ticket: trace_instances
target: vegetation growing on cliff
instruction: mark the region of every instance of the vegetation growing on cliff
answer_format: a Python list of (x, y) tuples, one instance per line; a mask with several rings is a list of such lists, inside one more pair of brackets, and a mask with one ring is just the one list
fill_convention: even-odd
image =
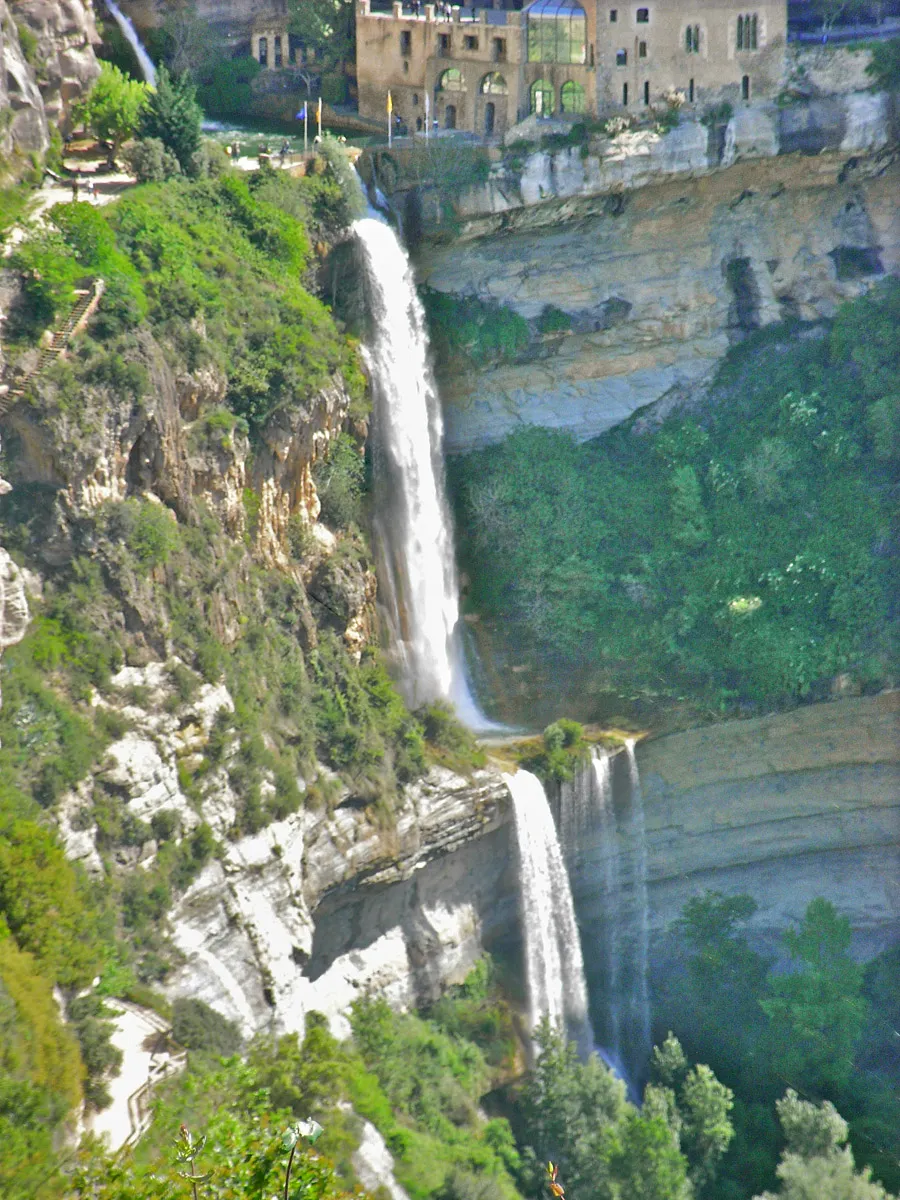
[[(225, 788), (236, 797), (233, 837), (309, 805), (331, 805), (343, 787), (387, 822), (399, 784), (426, 769), (424, 728), (405, 708), (374, 650), (353, 654), (343, 632), (367, 603), (367, 551), (361, 530), (362, 458), (349, 432), (336, 437), (331, 457), (318, 466), (334, 552), (322, 548), (299, 510), (288, 520), (278, 568), (256, 546), (263, 498), (248, 485), (239, 523), (229, 525), (190, 481), (191, 461), (217, 473), (246, 466), (248, 484), (270, 421), (305, 422), (324, 388), (334, 395), (337, 424), (365, 415), (364, 385), (354, 348), (315, 293), (319, 257), (350, 215), (339, 183), (323, 158), (316, 172), (300, 182), (268, 172), (146, 185), (103, 211), (77, 202), (53, 209), (50, 229), (27, 240), (16, 253), (24, 290), (7, 326), (10, 356), (28, 369), (40, 332), (70, 309), (76, 287), (99, 275), (107, 288), (88, 333), (73, 340), (68, 358), (28, 378), (25, 397), (4, 430), (4, 472), (14, 489), (0, 501), (0, 541), (40, 577), (28, 636), (2, 658), (4, 704), (0, 712), (0, 1015), (10, 1048), (0, 1063), (0, 1114), (4, 1135), (2, 1190), (11, 1197), (59, 1194), (44, 1178), (54, 1139), (78, 1097), (102, 1105), (105, 1077), (116, 1065), (101, 995), (135, 994), (165, 978), (173, 963), (164, 920), (172, 901), (220, 850), (203, 820), (188, 830), (171, 810), (140, 821), (103, 772), (106, 749), (133, 730), (132, 712), (153, 708), (148, 686), (118, 687), (110, 678), (125, 665), (166, 664), (165, 708), (170, 715), (191, 702), (203, 683), (226, 683), (235, 711), (221, 710), (200, 753), (178, 761), (178, 786), (190, 806)], [(123, 491), (85, 498), (79, 490), (107, 431), (154, 430), (122, 467)], [(105, 873), (91, 884), (67, 859), (47, 817), (78, 786), (76, 832), (91, 830)], [(178, 412), (176, 376), (200, 397), (195, 409)], [(55, 984), (63, 990), (71, 1024), (66, 1031), (49, 997)], [(42, 482), (32, 481), (29, 454), (45, 455)], [(146, 869), (124, 871), (144, 851)]]
[(900, 470), (896, 325), (900, 308), (900, 285), (892, 281), (843, 308), (827, 337), (781, 338), (768, 331), (740, 347), (720, 371), (710, 402), (693, 414), (672, 416), (650, 437), (623, 426), (586, 445), (547, 429), (525, 429), (502, 444), (451, 462), (450, 477), (465, 538), (459, 549), (471, 582), (469, 608), (511, 627), (513, 640), (556, 666), (591, 661), (608, 691), (652, 701), (682, 698), (728, 712), (740, 704), (762, 710), (825, 694), (837, 674), (861, 688), (891, 680), (897, 652), (898, 554), (893, 529), (893, 494)]

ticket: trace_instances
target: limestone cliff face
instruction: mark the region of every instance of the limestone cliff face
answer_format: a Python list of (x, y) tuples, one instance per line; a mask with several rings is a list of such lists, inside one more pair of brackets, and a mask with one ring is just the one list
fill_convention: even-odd
[[(799, 921), (812, 898), (825, 897), (852, 921), (857, 952), (865, 958), (895, 941), (900, 933), (900, 693), (890, 692), (811, 706), (788, 713), (706, 727), (643, 742), (636, 749), (643, 791), (649, 929), (656, 967), (663, 970), (670, 947), (665, 933), (688, 899), (712, 888), (726, 894), (750, 893), (759, 906), (748, 932), (770, 949), (783, 929)], [(625, 899), (617, 904), (609, 889), (608, 843), (597, 825), (584, 841), (574, 879), (575, 900), (583, 938), (597, 953), (585, 955), (593, 990), (602, 995), (608, 987), (605, 947), (609, 947), (610, 921), (625, 914), (618, 942), (625, 963), (639, 914), (633, 912), (633, 887), (640, 862), (624, 754), (619, 756), (613, 772), (619, 880)]]
[(347, 421), (349, 398), (339, 378), (290, 412), (276, 412), (262, 430), (253, 454), (248, 437), (234, 421), (223, 424), (210, 416), (223, 406), (227, 380), (215, 367), (176, 373), (150, 335), (142, 333), (135, 361), (147, 369), (148, 391), (138, 399), (105, 387), (83, 390), (76, 410), (55, 404), (52, 386), (41, 382), (42, 400), (40, 410), (19, 403), (3, 418), (14, 453), (16, 482), (39, 483), (57, 489), (58, 531), (41, 550), (48, 564), (57, 565), (69, 555), (68, 523), (80, 513), (135, 495), (155, 497), (186, 518), (192, 500), (204, 500), (230, 536), (241, 539), (248, 530), (243, 490), (251, 487), (260, 497), (251, 532), (253, 552), (268, 565), (285, 565), (288, 521), (295, 515), (306, 525), (314, 524), (320, 509), (311, 467), (325, 454), (330, 439)]
[(0, 110), (11, 114), (0, 130), (0, 152), (7, 156), (32, 152), (43, 154), (49, 147), (51, 129), (65, 124), (71, 107), (89, 88), (100, 71), (92, 47), (99, 40), (90, 3), (79, 0), (17, 0), (14, 6), (0, 1)]
[[(458, 206), (459, 234), (423, 242), (416, 257), (419, 281), (439, 292), (504, 304), (533, 324), (548, 304), (566, 315), (570, 329), (532, 337), (531, 345), (512, 363), (479, 370), (447, 371), (440, 380), (449, 452), (463, 452), (503, 438), (525, 423), (569, 429), (580, 437), (594, 436), (668, 393), (681, 396), (706, 380), (731, 344), (751, 330), (790, 317), (811, 321), (832, 316), (839, 304), (900, 267), (900, 224), (896, 215), (897, 167), (892, 149), (890, 97), (873, 93), (822, 94), (816, 93), (789, 107), (743, 106), (718, 130), (687, 120), (665, 136), (649, 129), (633, 130), (584, 147), (508, 157), (493, 166), (488, 183), (463, 195)], [(426, 192), (420, 209), (426, 236), (437, 216)]]
[(304, 812), (230, 845), (224, 859), (207, 868), (170, 916), (174, 941), (186, 961), (167, 986), (171, 994), (197, 995), (250, 1030), (273, 1026), (281, 1030), (302, 1029), (304, 1014), (312, 1008), (326, 1013), (338, 1029), (353, 999), (370, 986), (400, 1007), (429, 1001), (449, 984), (462, 981), (493, 935), (515, 922), (515, 863), (509, 840), (507, 791), (498, 772), (479, 772), (469, 781), (437, 769), (402, 795), (393, 829), (377, 829), (359, 809), (340, 807), (331, 815)]

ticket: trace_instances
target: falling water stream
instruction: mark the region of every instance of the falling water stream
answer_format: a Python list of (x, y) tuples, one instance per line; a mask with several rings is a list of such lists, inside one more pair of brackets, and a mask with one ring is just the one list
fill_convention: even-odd
[(116, 22), (135, 54), (145, 82), (154, 87), (156, 80), (155, 67), (130, 18), (124, 14), (114, 0), (105, 0), (106, 7)]
[(479, 730), (489, 726), (473, 700), (466, 680), (459, 636), (458, 582), (454, 560), (450, 517), (444, 491), (442, 416), (429, 361), (424, 314), (415, 289), (408, 258), (392, 229), (380, 220), (366, 217), (353, 225), (361, 257), (372, 330), (364, 349), (373, 397), (372, 435), (376, 497), (374, 528), (380, 600), (396, 671), (406, 700), (412, 708), (437, 699), (451, 700), (461, 721)]
[(632, 1018), (636, 1036), (636, 1053), (644, 1064), (649, 1060), (652, 1044), (648, 975), (649, 963), (649, 911), (647, 877), (647, 847), (643, 797), (633, 739), (626, 739), (625, 746), (629, 771), (631, 822), (631, 832), (634, 861), (632, 886), (634, 975), (634, 985), (631, 996)]
[(536, 776), (522, 769), (504, 777), (513, 799), (520, 864), (520, 896), (525, 949), (526, 980), (532, 1029), (546, 1015), (554, 1024), (563, 1025), (569, 1038), (577, 1044), (580, 1053), (585, 1057), (593, 1048), (593, 1038), (588, 1015), (587, 992), (580, 941), (568, 877), (551, 811), (542, 784)]

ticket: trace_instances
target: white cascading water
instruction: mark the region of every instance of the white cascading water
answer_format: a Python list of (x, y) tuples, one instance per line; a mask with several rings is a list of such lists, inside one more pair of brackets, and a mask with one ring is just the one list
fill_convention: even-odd
[(503, 775), (512, 796), (520, 862), (520, 892), (525, 950), (526, 975), (531, 1025), (534, 1029), (543, 1016), (548, 1016), (553, 1024), (563, 1027), (569, 1039), (575, 1042), (581, 1055), (586, 1056), (593, 1048), (582, 954), (568, 877), (549, 804), (540, 779), (527, 771), (519, 770), (513, 775)]
[(105, 0), (106, 7), (116, 22), (134, 52), (146, 83), (154, 87), (156, 80), (155, 67), (132, 22), (121, 10), (113, 0)]
[(601, 863), (603, 886), (606, 897), (607, 921), (606, 955), (610, 1056), (615, 1065), (622, 1062), (620, 996), (621, 960), (620, 947), (620, 915), (621, 893), (618, 838), (612, 788), (611, 760), (606, 754), (594, 758), (592, 765), (594, 778), (601, 852)]
[(443, 422), (428, 355), (428, 343), (423, 310), (417, 296), (407, 255), (390, 227), (379, 220), (365, 217), (353, 225), (362, 262), (372, 330), (364, 349), (373, 399), (373, 448), (376, 497), (374, 529), (379, 580), (379, 595), (402, 692), (412, 709), (436, 699), (451, 700), (460, 719), (475, 729), (489, 727), (472, 698), (465, 677), (457, 627), (459, 617), (458, 586), (443, 475)]
[(633, 739), (627, 739), (625, 743), (630, 783), (631, 833), (633, 856), (632, 898), (634, 935), (634, 986), (632, 991), (633, 1025), (637, 1042), (636, 1050), (644, 1066), (648, 1062), (652, 1046), (651, 1019), (649, 995), (649, 906), (647, 880), (647, 845), (643, 797)]

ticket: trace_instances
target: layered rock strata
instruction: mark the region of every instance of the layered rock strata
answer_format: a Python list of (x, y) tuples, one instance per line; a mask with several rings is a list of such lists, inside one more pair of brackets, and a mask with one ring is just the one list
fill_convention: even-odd
[[(900, 938), (900, 693), (888, 692), (802, 708), (786, 714), (710, 726), (643, 742), (637, 752), (643, 795), (645, 842), (639, 846), (625, 755), (618, 755), (613, 770), (617, 869), (609, 870), (610, 825), (595, 822), (580, 848), (573, 883), (592, 995), (609, 995), (610, 945), (627, 966), (642, 925), (650, 934), (652, 968), (661, 973), (680, 947), (667, 933), (688, 899), (710, 889), (729, 895), (749, 893), (759, 905), (747, 931), (758, 944), (773, 951), (783, 930), (798, 923), (811, 899), (824, 897), (852, 922), (856, 954), (866, 959)], [(642, 860), (647, 882), (647, 912), (635, 911), (634, 894)]]
[(565, 313), (570, 329), (536, 337), (519, 362), (445, 375), (441, 380), (449, 452), (465, 451), (496, 441), (527, 424), (567, 429), (582, 438), (596, 435), (674, 389), (690, 392), (710, 376), (731, 344), (750, 330), (790, 317), (810, 321), (833, 316), (841, 301), (857, 296), (900, 265), (900, 225), (896, 213), (897, 168), (886, 154), (867, 158), (825, 155), (812, 159), (796, 155), (736, 165), (725, 171), (614, 195), (572, 196), (471, 223), (466, 236), (448, 243), (423, 245), (417, 261), (421, 283), (445, 293), (504, 304), (534, 324), (548, 305)]

